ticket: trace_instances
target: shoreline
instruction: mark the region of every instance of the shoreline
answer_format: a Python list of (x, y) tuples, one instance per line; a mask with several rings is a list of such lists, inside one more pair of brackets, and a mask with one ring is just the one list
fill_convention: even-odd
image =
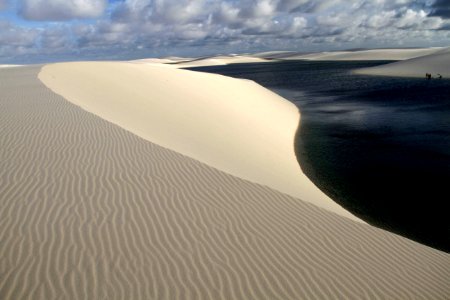
[[(51, 91), (37, 78), (40, 67), (0, 70), (0, 107), (2, 128), (0, 154), (3, 159), (0, 175), (6, 181), (0, 187), (0, 234), (4, 239), (0, 246), (0, 263), (3, 273), (0, 283), (0, 294), (5, 298), (26, 298), (49, 299), (61, 297), (71, 299), (172, 299), (181, 296), (187, 299), (246, 299), (250, 298), (301, 299), (331, 298), (338, 294), (345, 298), (396, 298), (413, 297), (443, 299), (449, 294), (450, 258), (448, 254), (365, 224), (347, 218), (270, 188), (228, 174), (191, 158), (148, 141), (83, 109)], [(118, 86), (108, 85), (115, 92)], [(124, 85), (133, 85), (130, 79)], [(108, 109), (118, 109), (111, 104)]]
[(450, 48), (443, 48), (436, 52), (431, 54), (409, 59), (407, 60), (395, 62), (389, 64), (376, 67), (359, 69), (353, 71), (354, 74), (380, 76), (402, 77), (419, 78), (425, 78), (425, 75), (429, 73), (435, 78), (439, 79), (439, 77), (446, 79), (450, 79)]
[[(408, 105), (405, 101), (401, 101), (401, 85), (411, 81), (407, 79), (385, 79), (373, 78), (369, 76), (356, 78), (349, 74), (348, 70), (377, 65), (377, 62), (355, 62), (349, 63), (319, 62), (315, 63), (303, 62), (296, 63), (276, 63), (272, 65), (261, 65), (214, 67), (197, 69), (206, 72), (212, 72), (228, 76), (241, 77), (251, 80), (255, 80), (263, 86), (269, 86), (280, 95), (298, 104), (302, 113), (302, 121), (318, 121), (311, 127), (306, 122), (299, 133), (313, 133), (310, 128), (319, 128), (337, 117), (336, 131), (332, 125), (323, 130), (316, 132), (317, 136), (321, 137), (311, 144), (317, 146), (309, 148), (309, 153), (317, 163), (318, 171), (310, 174), (312, 168), (304, 169), (307, 160), (298, 155), (300, 165), (309, 178), (328, 195), (342, 205), (360, 216), (370, 223), (434, 247), (448, 251), (448, 247), (446, 243), (447, 236), (443, 230), (446, 226), (445, 218), (440, 212), (443, 208), (434, 212), (432, 207), (439, 207), (439, 196), (437, 191), (443, 192), (442, 188), (434, 189), (428, 184), (429, 189), (424, 189), (418, 180), (414, 181), (414, 177), (409, 177), (410, 171), (402, 176), (397, 172), (397, 177), (407, 178), (413, 182), (418, 182), (414, 185), (426, 198), (425, 192), (429, 190), (428, 194), (435, 196), (428, 202), (435, 204), (421, 209), (421, 200), (413, 195), (400, 183), (396, 185), (390, 185), (390, 181), (382, 180), (394, 172), (396, 164), (391, 162), (392, 170), (387, 162), (386, 169), (391, 171), (385, 173), (376, 166), (383, 162), (383, 156), (388, 161), (393, 154), (385, 151), (383, 155), (380, 154), (379, 163), (371, 166), (371, 161), (378, 161), (375, 152), (371, 155), (357, 154), (358, 148), (366, 153), (372, 153), (372, 147), (379, 147), (383, 149), (390, 146), (382, 138), (384, 133), (371, 130), (384, 124), (392, 124), (392, 129), (401, 132), (397, 139), (401, 138), (402, 126), (398, 127), (398, 122), (389, 122), (390, 118), (401, 120), (402, 116), (383, 117), (393, 115), (398, 108), (402, 112), (400, 105)], [(367, 92), (376, 95), (378, 90), (383, 95), (389, 95), (386, 89), (390, 87), (394, 88), (398, 82), (399, 91), (393, 90), (392, 100), (398, 99), (396, 103), (385, 103), (382, 98), (376, 101), (381, 107), (377, 107), (376, 103), (367, 98), (360, 98), (361, 102), (349, 99), (341, 104), (337, 98), (351, 98), (358, 97), (358, 93), (352, 93), (351, 90), (357, 90), (359, 83), (367, 88)], [(430, 97), (433, 97), (431, 87), (446, 85), (444, 81), (440, 82), (436, 81), (430, 83), (423, 80), (414, 80), (410, 82), (426, 86), (423, 88), (415, 87), (416, 92), (404, 93), (405, 99), (411, 97), (411, 110), (420, 102), (421, 96), (413, 97), (419, 95), (428, 90), (425, 87), (429, 87)], [(423, 226), (429, 229), (421, 234), (414, 222), (410, 222), (401, 212), (408, 204), (404, 197), (411, 199), (410, 207), (411, 213), (415, 213), (416, 219), (420, 217), (422, 210), (427, 219), (436, 216), (436, 220)], [(351, 166), (353, 159), (357, 159), (362, 155), (368, 160), (353, 164), (353, 168), (364, 165), (376, 171), (373, 175), (370, 171), (361, 174), (361, 178), (353, 176), (351, 171), (346, 169), (346, 160)], [(374, 126), (364, 137), (363, 133), (351, 131), (352, 119), (358, 120), (357, 116), (367, 116), (367, 119), (361, 119), (361, 128)], [(433, 160), (422, 158), (414, 149), (410, 149), (404, 156), (414, 156), (414, 160), (409, 159), (409, 165), (414, 166), (415, 161), (430, 162), (430, 167), (426, 170), (432, 173)], [(314, 80), (315, 72), (308, 69), (315, 69), (314, 65), (321, 70), (321, 79), (330, 68), (329, 83), (321, 88), (321, 80)], [(322, 100), (315, 104), (313, 99), (297, 91), (300, 89), (312, 93), (311, 97), (317, 96), (320, 100), (320, 90), (324, 90), (325, 94)], [(345, 155), (336, 144), (341, 139), (344, 145), (353, 155)], [(437, 146), (428, 146), (427, 150), (437, 154), (449, 152), (444, 149), (436, 149)], [(291, 84), (277, 80), (278, 76), (293, 73), (286, 78)], [(381, 138), (370, 143), (371, 147), (364, 143), (373, 135)], [(403, 142), (396, 140), (392, 135), (392, 143), (398, 144), (397, 148), (402, 147), (408, 149), (407, 145), (401, 146)], [(397, 217), (388, 217), (388, 207), (395, 209)], [(332, 93), (325, 92), (336, 90), (340, 95), (333, 101)], [(437, 121), (445, 119), (444, 115), (436, 116), (436, 126), (443, 123)], [(398, 205), (390, 205), (387, 199), (396, 204), (395, 195), (399, 196)], [(346, 128), (337, 129), (340, 123), (350, 126)], [(435, 166), (436, 172), (447, 172), (437, 166)], [(365, 183), (362, 177), (375, 178)], [(389, 107), (392, 106), (392, 110), (386, 109), (382, 115), (382, 107)], [(375, 205), (371, 208), (370, 203), (386, 203), (383, 205)], [(439, 145), (437, 138), (427, 137)], [(390, 186), (392, 193), (386, 191), (385, 186)], [(428, 176), (434, 180), (439, 183), (438, 178), (434, 176)], [(428, 181), (422, 176), (416, 176), (423, 179), (423, 185)], [(422, 129), (425, 131), (434, 129), (429, 126)], [(427, 114), (424, 110), (423, 119), (427, 120)], [(309, 140), (314, 141), (314, 135), (309, 135)], [(438, 104), (438, 99), (434, 99), (433, 106)], [(364, 203), (364, 198), (369, 198), (372, 200)], [(352, 182), (359, 182), (352, 189)], [(403, 126), (415, 126), (414, 121), (408, 125)], [(351, 141), (352, 133), (355, 137), (355, 141)], [(377, 188), (375, 182), (379, 182), (381, 186)], [(363, 191), (375, 190), (367, 194)], [(357, 124), (353, 124), (355, 129), (359, 128)], [(442, 90), (442, 95), (446, 94), (446, 90)], [(400, 191), (396, 186), (404, 187)], [(304, 88), (299, 84), (304, 81)], [(339, 131), (344, 135), (339, 138)], [(378, 173), (378, 180), (373, 176)], [(341, 80), (341, 84), (333, 84)], [(349, 100), (352, 104), (345, 105)], [(333, 134), (327, 139), (328, 133)], [(324, 156), (323, 162), (318, 161)], [(422, 132), (417, 127), (417, 133)], [(385, 196), (379, 191), (385, 191)], [(349, 142), (344, 142), (347, 137)], [(420, 122), (420, 116), (416, 122)], [(283, 86), (286, 90), (283, 93)], [(375, 118), (381, 121), (376, 122)], [(343, 90), (339, 90), (342, 85)], [(428, 119), (432, 119), (431, 114)], [(446, 138), (441, 134), (441, 138)], [(330, 176), (326, 175), (330, 171)]]
[[(155, 66), (124, 63), (64, 63), (44, 66), (38, 77), (52, 90), (78, 106), (128, 130), (147, 140), (195, 159), (229, 174), (264, 185), (329, 210), (358, 222), (362, 222), (323, 193), (302, 171), (296, 159), (294, 151), (294, 140), (300, 118), (300, 114), (296, 106), (287, 100), (251, 81), (204, 73)], [(128, 78), (134, 78), (134, 82), (120, 83), (126, 82)], [(171, 87), (160, 88), (169, 82)], [(111, 86), (115, 88), (105, 92)], [(239, 89), (239, 95), (233, 92)]]

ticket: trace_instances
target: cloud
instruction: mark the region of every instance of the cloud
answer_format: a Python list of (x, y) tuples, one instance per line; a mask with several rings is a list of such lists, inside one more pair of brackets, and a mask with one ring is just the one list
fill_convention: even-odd
[(114, 10), (112, 14), (112, 19), (119, 22), (148, 22), (164, 24), (189, 24), (195, 22), (203, 22), (207, 18), (208, 14), (219, 1), (195, 0), (127, 0), (118, 5)]
[(19, 13), (25, 19), (37, 21), (62, 21), (74, 19), (96, 18), (102, 15), (106, 9), (107, 1), (105, 0), (22, 0)]
[(290, 12), (299, 11), (310, 11), (311, 6), (314, 6), (314, 2), (313, 2), (306, 0), (286, 0), (284, 1), (279, 1), (277, 4), (277, 10), (280, 11)]
[(436, 0), (433, 4), (433, 9), (431, 15), (432, 16), (437, 16), (442, 17), (448, 19), (450, 18), (450, 1), (448, 0)]
[(79, 58), (124, 58), (163, 55), (202, 55), (217, 52), (247, 52), (280, 49), (308, 51), (367, 47), (430, 46), (440, 45), (449, 38), (449, 22), (444, 19), (446, 1), (436, 0), (108, 0), (17, 0), (20, 14), (26, 19), (43, 21), (62, 21), (76, 19), (95, 18), (89, 21), (55, 22), (44, 23), (40, 29), (27, 29), (13, 24), (5, 31), (0, 31), (0, 53), (13, 55), (15, 47), (20, 47), (19, 53), (72, 56)]
[(7, 21), (0, 21), (0, 57), (13, 57), (19, 55), (28, 54), (36, 51), (36, 43), (40, 33), (39, 30), (33, 29), (28, 29), (17, 27), (13, 24)]

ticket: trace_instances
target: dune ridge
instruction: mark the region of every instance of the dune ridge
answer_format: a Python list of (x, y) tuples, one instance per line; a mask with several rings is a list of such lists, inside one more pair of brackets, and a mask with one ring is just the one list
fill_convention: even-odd
[(44, 66), (38, 77), (53, 91), (79, 106), (150, 141), (188, 156), (235, 176), (268, 186), (355, 220), (359, 220), (328, 197), (310, 181), (302, 171), (296, 159), (294, 148), (294, 139), (300, 120), (300, 113), (295, 105), (272, 92), (251, 81), (232, 78), (218, 75), (175, 69), (153, 65), (112, 62), (86, 62), (82, 63), (63, 63)]
[(264, 57), (260, 57), (249, 55), (244, 54), (242, 55), (220, 55), (203, 57), (191, 58), (174, 57), (158, 58), (151, 58), (134, 60), (128, 61), (132, 63), (143, 64), (161, 64), (175, 68), (191, 68), (207, 66), (216, 66), (232, 64), (251, 63), (259, 63), (270, 62), (271, 60)]
[(220, 55), (207, 57), (193, 58), (166, 58), (156, 59), (156, 58), (136, 60), (131, 61), (135, 63), (156, 63), (169, 65), (176, 68), (188, 68), (208, 66), (215, 66), (242, 63), (262, 63), (267, 62), (296, 60), (317, 61), (359, 61), (382, 60), (406, 60), (438, 53), (445, 51), (445, 47), (431, 47), (429, 48), (410, 48), (388, 49), (374, 49), (352, 50), (321, 52), (306, 53), (291, 51), (273, 51), (250, 54), (232, 55)]
[(133, 61), (139, 63), (158, 63), (170, 65), (177, 68), (184, 68), (210, 66), (214, 66), (241, 63), (257, 63), (295, 60), (318, 61), (359, 61), (382, 60), (394, 60), (392, 61), (406, 60), (438, 53), (445, 51), (446, 47), (432, 47), (428, 48), (410, 48), (388, 49), (374, 49), (352, 50), (321, 52), (306, 53), (291, 51), (273, 51), (250, 54), (234, 55), (221, 55), (208, 57), (194, 58), (176, 58), (175, 60), (167, 59), (145, 59)]
[(311, 299), (357, 299), (392, 298), (446, 299), (450, 293), (450, 255), (367, 225), (356, 222), (274, 190), (227, 174), (190, 158), (145, 140), (74, 105), (47, 89), (37, 78), (39, 67), (0, 70), (0, 165), (0, 299)]
[(424, 48), (402, 49), (375, 49), (351, 51), (342, 51), (322, 52), (290, 56), (285, 59), (289, 60), (303, 60), (346, 61), (369, 60), (404, 60), (436, 53), (442, 50), (444, 48), (438, 47)]
[(438, 77), (438, 73), (445, 78), (450, 78), (450, 48), (443, 48), (441, 50), (431, 54), (410, 59), (389, 64), (375, 67), (359, 69), (354, 71), (355, 74), (377, 75), (386, 76), (410, 77), (425, 78), (425, 73), (431, 73), (433, 77)]
[(181, 61), (171, 65), (178, 68), (189, 68), (207, 66), (226, 65), (230, 64), (249, 63), (259, 63), (270, 62), (270, 60), (263, 58), (258, 57), (254, 57), (247, 55), (219, 55), (217, 56), (209, 57), (193, 59), (188, 61)]

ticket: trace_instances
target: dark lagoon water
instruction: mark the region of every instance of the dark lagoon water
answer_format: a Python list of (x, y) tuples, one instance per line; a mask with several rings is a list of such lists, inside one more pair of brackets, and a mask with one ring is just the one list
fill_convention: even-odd
[(371, 224), (391, 231), (436, 248), (450, 252), (450, 211), (447, 207), (450, 202), (450, 80), (433, 80), (367, 76), (350, 74), (352, 69), (383, 64), (388, 62), (276, 62), (264, 64), (243, 64), (215, 67), (201, 67), (194, 70), (223, 74), (234, 77), (251, 79), (283, 96), (297, 105), (302, 113), (302, 120), (296, 138), (296, 153), (304, 171), (310, 179), (326, 193), (343, 206)]

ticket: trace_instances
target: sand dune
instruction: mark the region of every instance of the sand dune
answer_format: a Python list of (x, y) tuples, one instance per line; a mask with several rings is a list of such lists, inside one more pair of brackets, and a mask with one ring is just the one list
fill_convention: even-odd
[(291, 51), (268, 51), (266, 52), (261, 52), (248, 55), (248, 56), (261, 58), (268, 59), (276, 59), (289, 57), (295, 55), (303, 55), (306, 53), (302, 53)]
[(406, 60), (414, 58), (438, 53), (446, 49), (441, 47), (433, 47), (431, 48), (392, 49), (376, 49), (366, 50), (344, 51), (321, 52), (311, 53), (305, 53), (290, 51), (273, 51), (250, 54), (234, 55), (221, 55), (208, 57), (192, 58), (169, 57), (165, 58), (154, 58), (134, 60), (133, 63), (141, 63), (164, 64), (171, 65), (177, 68), (187, 68), (209, 66), (216, 66), (240, 63), (260, 63), (277, 61), (294, 60), (331, 61), (349, 61), (372, 60)]
[(0, 68), (10, 68), (15, 67), (19, 67), (22, 65), (18, 65), (4, 64), (0, 64)]
[(291, 56), (284, 59), (291, 60), (319, 60), (342, 61), (369, 60), (404, 60), (422, 56), (431, 54), (436, 53), (442, 50), (442, 48), (437, 47), (435, 48), (429, 48), (407, 49), (376, 49), (370, 50), (348, 51), (324, 52), (314, 53), (303, 55)]
[(269, 62), (271, 61), (263, 58), (255, 57), (240, 55), (233, 55), (229, 56), (218, 56), (196, 59), (189, 61), (185, 62), (181, 62), (174, 65), (179, 68), (186, 68), (206, 66), (223, 65), (242, 63), (258, 63)]
[(171, 57), (166, 57), (162, 58), (151, 58), (139, 59), (130, 61), (130, 62), (137, 63), (142, 63), (161, 64), (174, 64), (184, 62), (188, 62), (193, 60), (193, 58), (172, 57)]
[(129, 62), (136, 63), (142, 63), (159, 64), (169, 64), (177, 62), (170, 59), (164, 58), (145, 58), (147, 59), (143, 59), (133, 60)]
[(294, 151), (294, 137), (299, 124), (300, 115), (295, 105), (251, 81), (231, 78), (223, 76), (155, 66), (126, 63), (65, 63), (45, 66), (38, 77), (54, 91), (79, 106), (148, 140), (203, 162), (218, 169), (247, 180), (262, 184), (353, 219), (358, 220), (322, 192), (304, 175), (299, 166)]
[(450, 78), (450, 48), (444, 48), (436, 53), (411, 59), (380, 66), (356, 70), (353, 72), (357, 74), (378, 75), (392, 76), (413, 77), (420, 77), (425, 78), (425, 73), (431, 73), (435, 78), (440, 74), (445, 78)]
[(269, 188), (237, 178), (182, 155), (147, 141), (74, 105), (47, 89), (37, 78), (39, 68), (0, 69), (0, 216), (0, 299), (337, 299), (447, 299), (450, 292), (450, 255), (361, 223), (355, 222)]

